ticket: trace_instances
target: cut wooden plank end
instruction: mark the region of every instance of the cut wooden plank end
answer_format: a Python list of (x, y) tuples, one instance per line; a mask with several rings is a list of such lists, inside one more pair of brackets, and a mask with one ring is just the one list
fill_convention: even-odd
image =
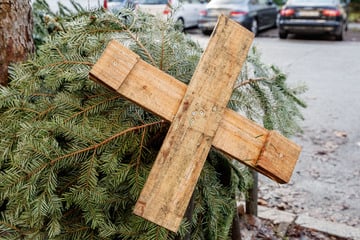
[(255, 169), (264, 174), (270, 178), (280, 183), (289, 183), (290, 179), (301, 151), (301, 147), (283, 136), (275, 131), (269, 131), (266, 141), (258, 159), (256, 163)]
[[(104, 85), (111, 89), (117, 90), (121, 85), (136, 64), (140, 58), (139, 56), (115, 40), (110, 41), (105, 50), (97, 62), (92, 68), (89, 74), (91, 79)], [(110, 68), (113, 71), (109, 71)]]
[(150, 207), (146, 206), (146, 203), (141, 201), (137, 201), (133, 213), (140, 217), (141, 217), (156, 224), (169, 230), (173, 232), (177, 232), (180, 226), (183, 216), (179, 216), (179, 215), (166, 209), (166, 204), (159, 204), (162, 205), (162, 211), (156, 211), (159, 213), (156, 215), (153, 214), (153, 208), (152, 210), (150, 205)]

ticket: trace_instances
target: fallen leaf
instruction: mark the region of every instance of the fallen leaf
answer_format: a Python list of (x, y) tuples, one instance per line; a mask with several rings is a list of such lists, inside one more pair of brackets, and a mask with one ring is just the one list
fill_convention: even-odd
[(269, 203), (265, 200), (261, 198), (259, 198), (258, 201), (258, 205), (265, 206), (269, 205), (267, 204)]
[(347, 137), (347, 133), (343, 131), (334, 131), (335, 136), (343, 138), (346, 138)]

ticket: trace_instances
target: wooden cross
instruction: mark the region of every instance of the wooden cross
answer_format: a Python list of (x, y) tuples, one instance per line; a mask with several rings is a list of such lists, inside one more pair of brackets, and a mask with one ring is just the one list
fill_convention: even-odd
[(94, 80), (100, 82), (113, 89), (125, 97), (172, 123), (142, 191), (134, 209), (134, 213), (170, 230), (176, 232), (180, 225), (200, 173), (209, 151), (212, 146), (235, 159), (249, 166), (280, 183), (288, 182), (300, 153), (300, 147), (275, 131), (269, 131), (252, 122), (226, 107), (232, 93), (234, 84), (239, 74), (253, 40), (253, 34), (235, 22), (221, 16), (205, 51), (188, 86), (144, 61), (137, 55), (116, 41), (111, 41), (98, 61), (90, 72), (90, 77)]

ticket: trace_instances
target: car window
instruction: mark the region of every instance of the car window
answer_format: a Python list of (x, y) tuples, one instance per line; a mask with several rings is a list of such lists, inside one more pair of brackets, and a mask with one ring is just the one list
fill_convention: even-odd
[(138, 1), (139, 3), (140, 4), (147, 4), (151, 5), (151, 4), (155, 5), (160, 4), (167, 4), (168, 2), (168, 0), (142, 0)]
[(246, 0), (211, 0), (211, 2), (214, 2), (224, 4), (241, 4), (246, 2)]
[(178, 1), (182, 4), (187, 3), (193, 4), (192, 3), (196, 4), (202, 2), (199, 0), (182, 0)]
[(303, 3), (309, 3), (324, 4), (335, 4), (339, 2), (338, 0), (289, 0), (292, 1), (290, 2), (294, 4)]

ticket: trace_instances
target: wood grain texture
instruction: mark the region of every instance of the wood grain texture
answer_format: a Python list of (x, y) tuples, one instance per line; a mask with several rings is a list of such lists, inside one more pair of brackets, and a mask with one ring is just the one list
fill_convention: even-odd
[(210, 39), (208, 46), (201, 58), (187, 89), (184, 97), (174, 118), (157, 157), (135, 207), (134, 213), (172, 231), (177, 231), (182, 220), (190, 199), (220, 123), (233, 89), (234, 84), (245, 60), (253, 39), (252, 34), (234, 22), (229, 20), (224, 17), (220, 17), (215, 32)]
[(240, 71), (253, 38), (252, 34), (235, 23), (223, 18), (216, 29), (188, 87), (183, 83), (141, 60), (138, 56), (115, 41), (111, 42), (89, 74), (91, 78), (106, 85), (137, 104), (171, 122), (171, 127), (152, 169), (150, 175), (133, 212), (173, 231), (177, 231), (211, 145), (228, 155), (281, 183), (289, 181), (300, 152), (300, 147), (276, 132), (269, 131), (225, 107), (232, 91), (233, 84)]
[(292, 172), (294, 168), (294, 164), (293, 160), (298, 159), (301, 149), (299, 146), (292, 142), (288, 139), (283, 137), (275, 131), (270, 131), (266, 139), (264, 146), (258, 159), (256, 163), (256, 168), (261, 172), (266, 171), (264, 172), (268, 172), (268, 169), (272, 169), (269, 178), (276, 179), (278, 175), (282, 175), (282, 178), (287, 182), (290, 180)]
[[(151, 112), (171, 122), (172, 122), (183, 98), (187, 89), (187, 85), (140, 59), (136, 63), (125, 79), (118, 73), (120, 66), (114, 67), (111, 63), (123, 53), (123, 45), (114, 40), (109, 44), (112, 48), (107, 48), (90, 73), (91, 78), (113, 89), (126, 98), (136, 103)], [(263, 160), (259, 162), (261, 166), (257, 166), (258, 160), (268, 135), (269, 131), (235, 112), (230, 109), (225, 109), (223, 118), (212, 142), (213, 147), (218, 149), (248, 166), (253, 168), (268, 177), (280, 183), (286, 183), (289, 181), (300, 153), (300, 147), (294, 143), (288, 140), (280, 134), (275, 137), (280, 139), (271, 144), (286, 143), (288, 153), (284, 159), (274, 155), (267, 161)], [(121, 72), (125, 72), (124, 68)]]

